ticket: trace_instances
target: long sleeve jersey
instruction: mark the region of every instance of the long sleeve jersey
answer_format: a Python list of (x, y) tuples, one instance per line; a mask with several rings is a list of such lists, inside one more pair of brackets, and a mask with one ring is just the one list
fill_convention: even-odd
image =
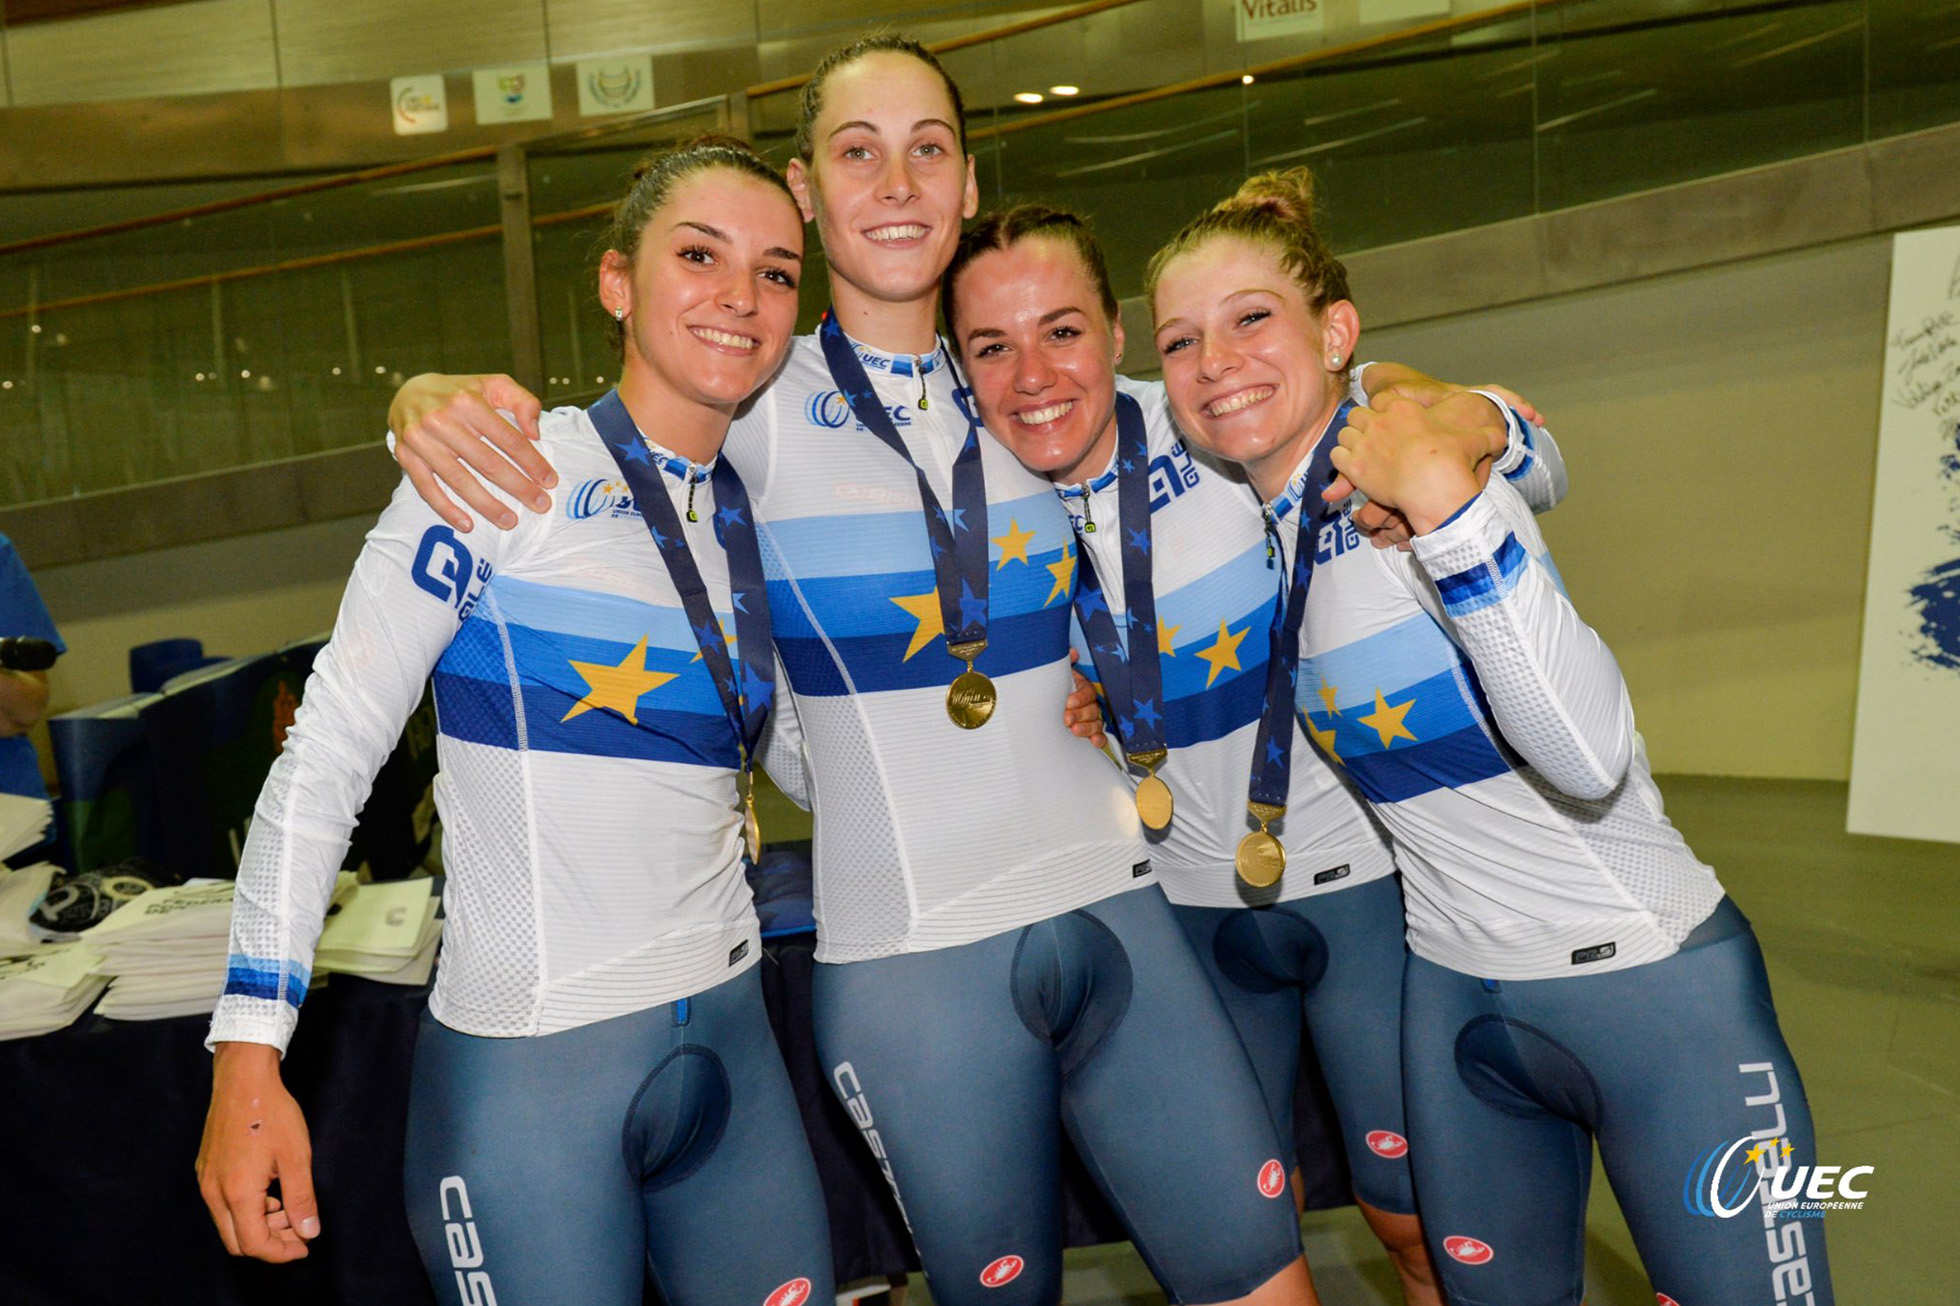
[[(829, 373), (816, 337), (799, 337), (780, 375), (733, 426), (724, 450), (750, 490), (762, 546), (777, 646), (808, 762), (808, 799), (816, 818), (814, 902), (820, 961), (845, 962), (971, 943), (1155, 881), (1128, 786), (1067, 732), (1060, 709), (1071, 685), (1068, 634), (1077, 555), (1068, 519), (1051, 488), (984, 432), (980, 438), (987, 493), (986, 520), (955, 525), (988, 533), (989, 643), (977, 666), (997, 687), (998, 707), (984, 727), (965, 731), (948, 719), (945, 691), (965, 665), (947, 651), (918, 483), (912, 466), (858, 423)], [(973, 417), (970, 399), (942, 343), (930, 356), (893, 355), (855, 346), (874, 389), (942, 505), (951, 512), (951, 470)]]
[[(1258, 501), (1242, 470), (1191, 449), (1176, 426), (1162, 383), (1118, 379), (1118, 388), (1138, 401), (1145, 417), (1150, 465), (1152, 557), (1168, 758), (1157, 772), (1173, 790), (1177, 813), (1167, 830), (1147, 833), (1155, 866), (1171, 901), (1189, 906), (1228, 907), (1286, 901), (1369, 882), (1395, 869), (1384, 837), (1346, 779), (1303, 740), (1295, 742), (1286, 816), (1271, 828), (1287, 850), (1287, 872), (1270, 888), (1249, 887), (1232, 870), (1238, 843), (1257, 826), (1246, 806), (1257, 729), (1264, 703), (1269, 631), (1288, 571), (1285, 560), (1269, 549)], [(1126, 650), (1128, 646), (1116, 478), (1106, 473), (1079, 487), (1059, 487), (1083, 545), (1088, 549)], [(1510, 440), (1492, 471), (1516, 484), (1538, 510), (1549, 510), (1563, 494), (1564, 468), (1550, 436), (1507, 414)], [(1094, 677), (1092, 653), (1078, 623), (1074, 632), (1081, 670)]]
[[(209, 1037), (286, 1046), (309, 981), (312, 958), (349, 832), (373, 780), (433, 674), (440, 770), (434, 791), (444, 830), (446, 936), (430, 1012), (448, 1027), (485, 1037), (543, 1034), (643, 1009), (703, 990), (756, 962), (760, 938), (740, 862), (736, 741), (670, 576), (612, 459), (582, 409), (560, 409), (543, 416), (541, 449), (562, 477), (548, 514), (522, 513), (514, 531), (479, 529), (459, 537), (404, 483), (363, 545), (329, 644), (319, 655), (286, 743), (262, 790), (239, 870), (228, 977)], [(714, 535), (712, 483), (667, 475), (691, 549), (733, 647), (727, 559)], [(698, 522), (684, 520), (690, 491)]]
[(1496, 979), (1545, 978), (1623, 968), (1666, 957), (1718, 905), (1723, 889), (1667, 820), (1635, 726), (1624, 681), (1610, 650), (1569, 603), (1531, 512), (1508, 480), (1494, 476), (1485, 490), (1442, 527), (1415, 540), (1413, 553), (1371, 549), (1344, 514), (1317, 531), (1315, 568), (1305, 618), (1297, 699), (1300, 721), (1317, 748), (1345, 770), (1389, 831), (1404, 880), (1409, 946), (1418, 956), (1469, 974)]

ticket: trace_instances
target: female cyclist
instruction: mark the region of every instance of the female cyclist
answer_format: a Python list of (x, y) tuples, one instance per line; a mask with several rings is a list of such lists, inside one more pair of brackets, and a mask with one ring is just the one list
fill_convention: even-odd
[(794, 333), (803, 230), (782, 180), (740, 143), (704, 141), (662, 156), (641, 171), (614, 216), (598, 284), (623, 351), (620, 386), (588, 410), (560, 409), (542, 417), (542, 446), (586, 488), (514, 531), (460, 538), (404, 486), (368, 538), (286, 744), (263, 790), (239, 873), (228, 979), (211, 1026), (215, 1086), (197, 1166), (202, 1190), (228, 1250), (277, 1262), (304, 1256), (322, 1224), (312, 1195), (306, 1124), (279, 1075), (349, 831), (372, 780), (433, 673), (440, 725), (438, 801), (445, 829), (445, 948), (413, 1064), (405, 1182), (408, 1216), (433, 1284), (464, 1299), (638, 1304), (646, 1272), (673, 1303), (801, 1303), (834, 1292), (822, 1193), (757, 980), (758, 926), (745, 882), (739, 792), (771, 705), (774, 667), (760, 556), (741, 480), (718, 454), (733, 411), (778, 368)]
[[(1310, 177), (1304, 169), (1250, 179), (1237, 195), (1190, 223), (1151, 263), (1150, 290), (1171, 409), (1194, 442), (1245, 467), (1285, 555), (1300, 723), (1330, 760), (1345, 770), (1389, 833), (1403, 878), (1409, 945), (1402, 1032), (1411, 1159), (1428, 1242), (1449, 1300), (1463, 1306), (1582, 1301), (1584, 1215), (1594, 1140), (1661, 1302), (1830, 1302), (1822, 1230), (1770, 1197), (1772, 1177), (1814, 1161), (1811, 1120), (1748, 923), (1663, 815), (1614, 657), (1568, 602), (1528, 508), (1502, 476), (1482, 485), (1436, 412), (1392, 402), (1383, 416), (1343, 406), (1359, 323), (1342, 268), (1313, 229)], [(1342, 505), (1353, 487), (1402, 514), (1414, 532), (1412, 553), (1363, 549)]]

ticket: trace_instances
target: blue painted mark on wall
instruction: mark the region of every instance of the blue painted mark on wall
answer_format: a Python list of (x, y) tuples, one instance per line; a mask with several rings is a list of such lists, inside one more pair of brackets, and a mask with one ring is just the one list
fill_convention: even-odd
[[(1919, 615), (1921, 643), (1912, 653), (1923, 664), (1960, 671), (1960, 558), (1939, 565), (1930, 570), (1922, 581), (1908, 590), (1908, 601)], [(1960, 423), (1948, 433), (1953, 448), (1941, 456), (1942, 477), (1955, 489), (1953, 521), (1944, 528), (1947, 535), (1960, 543)]]

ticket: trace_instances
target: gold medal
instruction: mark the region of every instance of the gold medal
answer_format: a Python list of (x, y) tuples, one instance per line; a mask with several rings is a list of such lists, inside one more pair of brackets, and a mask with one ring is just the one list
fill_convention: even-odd
[(991, 679), (974, 669), (974, 661), (986, 647), (985, 639), (948, 646), (951, 653), (966, 662), (966, 670), (954, 679), (947, 693), (947, 711), (952, 722), (960, 728), (970, 730), (979, 728), (991, 718), (997, 703), (997, 693)]
[(1160, 749), (1129, 754), (1129, 760), (1132, 764), (1143, 767), (1150, 773), (1138, 783), (1135, 793), (1135, 800), (1139, 816), (1145, 826), (1154, 831), (1162, 831), (1170, 826), (1174, 812), (1174, 798), (1168, 784), (1154, 773), (1167, 757), (1167, 749)]
[(1254, 888), (1267, 888), (1278, 882), (1284, 871), (1286, 860), (1284, 847), (1267, 829), (1268, 823), (1285, 815), (1285, 806), (1255, 802), (1248, 802), (1248, 809), (1260, 823), (1260, 829), (1245, 836), (1239, 844), (1235, 858), (1235, 867), (1240, 878)]

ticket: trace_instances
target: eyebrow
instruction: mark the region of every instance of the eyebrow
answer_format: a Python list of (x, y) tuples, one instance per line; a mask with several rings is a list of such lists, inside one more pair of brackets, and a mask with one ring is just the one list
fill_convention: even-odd
[[(690, 228), (724, 243), (733, 243), (727, 234), (719, 229), (704, 223), (683, 219), (675, 224), (676, 228)], [(783, 247), (770, 247), (763, 251), (765, 256), (802, 262), (801, 254)]]
[[(880, 135), (879, 127), (869, 121), (859, 119), (840, 123), (825, 139), (830, 139), (847, 130), (855, 128), (867, 130), (874, 135)], [(917, 133), (923, 129), (936, 126), (943, 128), (950, 134), (958, 136), (951, 124), (942, 118), (930, 117), (919, 120), (912, 125), (912, 132)]]
[[(1080, 308), (1069, 306), (1050, 311), (1039, 318), (1037, 325), (1044, 326), (1072, 314), (1087, 316)], [(1007, 334), (1003, 329), (995, 327), (977, 327), (967, 332), (966, 337), (969, 341), (981, 338), (1004, 338)]]

